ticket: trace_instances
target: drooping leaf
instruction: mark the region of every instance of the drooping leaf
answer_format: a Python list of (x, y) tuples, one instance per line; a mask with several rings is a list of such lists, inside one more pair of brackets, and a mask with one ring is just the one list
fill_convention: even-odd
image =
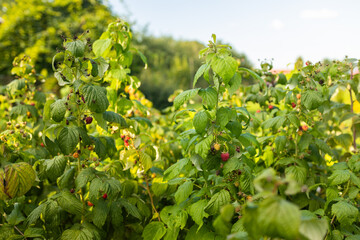
[(145, 226), (142, 236), (144, 240), (160, 240), (166, 233), (166, 229), (163, 223), (161, 222), (152, 222)]
[(75, 57), (82, 57), (84, 55), (85, 47), (86, 46), (84, 42), (80, 40), (76, 40), (76, 41), (67, 42), (65, 45), (66, 49), (70, 51)]
[(6, 166), (4, 170), (0, 169), (0, 199), (5, 200), (10, 198), (19, 197), (23, 195), (29, 191), (35, 181), (36, 173), (29, 164), (24, 162), (19, 162), (21, 163), (10, 164)]
[(66, 107), (64, 101), (60, 99), (51, 104), (50, 109), (51, 107), (51, 112), (50, 114), (52, 119), (56, 122), (61, 122), (64, 118), (66, 111)]
[(195, 88), (197, 89), (192, 89), (184, 91), (177, 96), (175, 97), (174, 101), (174, 105), (175, 109), (177, 109), (187, 101), (196, 95), (200, 89), (201, 88)]
[(58, 143), (61, 150), (64, 155), (69, 155), (74, 149), (77, 145), (79, 141), (79, 133), (75, 127), (66, 127), (62, 128), (57, 138)]
[(230, 196), (229, 192), (225, 190), (221, 190), (221, 191), (213, 195), (210, 200), (206, 206), (204, 210), (210, 215), (215, 215), (219, 213), (221, 207), (226, 204), (230, 203)]
[(193, 182), (191, 181), (186, 181), (186, 182), (179, 186), (179, 187), (175, 194), (175, 200), (177, 204), (179, 204), (184, 201), (189, 197), (192, 192), (193, 188)]
[(96, 113), (101, 113), (105, 112), (109, 105), (109, 102), (106, 95), (106, 89), (102, 87), (93, 85), (86, 84), (82, 89), (82, 93), (83, 92), (86, 104), (90, 110)]
[(201, 111), (196, 113), (193, 119), (193, 124), (195, 128), (196, 131), (201, 134), (202, 133), (204, 132), (207, 126), (208, 122), (209, 122), (207, 113), (205, 111)]

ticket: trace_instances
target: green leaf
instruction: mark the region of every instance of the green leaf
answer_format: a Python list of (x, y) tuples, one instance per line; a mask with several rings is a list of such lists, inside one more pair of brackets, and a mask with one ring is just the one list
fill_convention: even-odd
[(60, 99), (51, 104), (50, 109), (51, 107), (51, 110), (50, 115), (52, 119), (56, 122), (61, 122), (63, 119), (65, 115), (66, 111), (66, 107), (64, 101), (65, 100)]
[(155, 196), (159, 196), (158, 197), (164, 194), (165, 194), (165, 193), (168, 188), (168, 184), (166, 182), (160, 181), (163, 179), (156, 178), (155, 180), (154, 178), (151, 186), (151, 189)]
[(302, 135), (300, 140), (298, 144), (299, 151), (303, 151), (307, 150), (310, 144), (313, 140), (313, 136), (310, 134), (304, 133), (306, 134)]
[(278, 74), (278, 84), (285, 85), (287, 84), (287, 80), (286, 76), (282, 73)]
[(329, 155), (333, 155), (331, 148), (322, 140), (320, 139), (315, 139), (315, 143), (318, 148), (325, 153), (328, 153)]
[(214, 88), (210, 87), (209, 87), (205, 89), (200, 89), (198, 93), (199, 93), (199, 96), (201, 96), (204, 104), (206, 103), (206, 105), (208, 108), (209, 109), (213, 109), (216, 105), (218, 99), (218, 95), (216, 90)]
[(46, 203), (45, 205), (44, 203), (40, 205), (33, 210), (28, 216), (25, 222), (25, 225), (28, 226), (34, 223), (39, 219), (41, 214), (45, 208), (46, 207)]
[(305, 106), (308, 110), (312, 110), (317, 108), (321, 105), (323, 101), (321, 93), (322, 92), (310, 90), (306, 90), (301, 96), (301, 104)]
[(261, 231), (266, 235), (274, 238), (278, 237), (288, 239), (297, 239), (299, 234), (299, 229), (301, 222), (301, 213), (296, 205), (285, 200), (276, 198), (269, 198), (260, 203), (259, 209), (259, 213), (257, 221), (261, 226)]
[(144, 171), (145, 174), (150, 168), (151, 168), (153, 164), (152, 165), (152, 160), (150, 156), (146, 153), (142, 151), (140, 151), (140, 162), (143, 167)]
[(205, 159), (211, 147), (211, 144), (213, 140), (213, 136), (211, 135), (210, 135), (204, 139), (196, 144), (195, 147), (195, 153), (199, 154), (203, 159)]
[(109, 52), (111, 48), (111, 39), (99, 39), (94, 42), (92, 48), (93, 46), (93, 52), (95, 53), (96, 57), (106, 57), (106, 56)]
[(10, 214), (6, 216), (6, 218), (7, 222), (11, 225), (17, 225), (25, 220), (25, 218), (22, 213), (20, 207), (19, 203), (15, 203), (14, 206), (14, 208)]
[(100, 113), (93, 113), (93, 117), (94, 117), (96, 121), (98, 126), (99, 126), (106, 131), (108, 130), (108, 126), (107, 123), (104, 118), (104, 115)]
[(27, 228), (24, 233), (24, 237), (31, 238), (44, 238), (45, 231), (41, 228)]
[(329, 178), (330, 181), (331, 179), (331, 185), (339, 185), (346, 182), (350, 179), (350, 174), (349, 170), (335, 170)]
[(103, 118), (107, 121), (112, 123), (116, 123), (120, 125), (120, 127), (127, 127), (127, 125), (126, 121), (120, 114), (110, 111), (105, 111), (103, 114)]
[(203, 219), (204, 217), (208, 217), (208, 215), (204, 210), (208, 203), (208, 200), (204, 199), (196, 202), (189, 206), (188, 212), (189, 214), (197, 225), (199, 225), (198, 230), (202, 227), (203, 223)]
[(86, 209), (83, 209), (83, 205), (80, 200), (76, 198), (74, 194), (70, 193), (70, 191), (62, 191), (60, 196), (56, 199), (60, 207), (67, 212), (71, 213), (72, 214), (81, 215), (85, 214)]
[(98, 77), (102, 78), (107, 70), (109, 66), (109, 65), (104, 58), (100, 57), (99, 57), (95, 59), (92, 59), (96, 62), (98, 70)]
[(230, 108), (225, 107), (220, 107), (216, 113), (216, 117), (217, 125), (218, 123), (221, 127), (225, 127), (231, 119), (233, 114)]
[(204, 132), (207, 126), (208, 122), (209, 122), (207, 113), (204, 111), (200, 111), (196, 113), (193, 119), (193, 126), (194, 126), (196, 131), (200, 134)]
[(174, 105), (175, 109), (177, 109), (181, 106), (187, 101), (196, 95), (200, 89), (201, 88), (195, 88), (197, 89), (192, 89), (181, 92), (179, 95), (175, 97), (174, 101)]
[(46, 121), (50, 120), (51, 116), (51, 105), (56, 101), (54, 100), (47, 100), (44, 106), (43, 113), (43, 120)]
[(118, 200), (123, 207), (124, 207), (126, 211), (134, 217), (140, 219), (140, 220), (142, 219), (141, 215), (139, 211), (133, 204), (128, 202), (128, 201), (124, 199), (119, 199), (121, 200)]
[(335, 142), (341, 146), (346, 149), (350, 149), (349, 148), (352, 144), (352, 140), (353, 140), (351, 135), (349, 134), (342, 134), (335, 136)]
[(187, 158), (183, 158), (174, 164), (169, 167), (164, 173), (164, 180), (170, 180), (176, 177), (179, 175), (184, 166), (188, 164), (190, 160)]
[(213, 195), (210, 200), (206, 206), (204, 210), (209, 214), (211, 215), (215, 215), (219, 213), (220, 209), (222, 206), (227, 204), (230, 203), (230, 196), (229, 192), (225, 190), (221, 190), (221, 191)]
[(93, 208), (93, 224), (100, 228), (105, 224), (110, 209), (107, 204), (106, 200), (105, 200), (101, 198), (96, 202), (96, 204)]
[(81, 225), (80, 224), (76, 224), (71, 227), (71, 228), (64, 231), (61, 236), (60, 240), (100, 240), (100, 238), (99, 234), (96, 234), (95, 231), (97, 230), (93, 229), (89, 229), (85, 224)]
[(284, 123), (286, 119), (284, 116), (276, 116), (276, 117), (269, 119), (262, 123), (262, 127), (265, 129), (270, 128), (279, 129)]
[(82, 89), (84, 96), (86, 104), (90, 110), (97, 113), (101, 113), (105, 112), (109, 105), (109, 102), (106, 95), (106, 89), (102, 87), (93, 85), (85, 85)]
[(152, 222), (145, 226), (142, 236), (144, 240), (159, 240), (165, 235), (166, 231), (166, 229), (163, 223), (161, 222)]
[(205, 71), (209, 69), (209, 65), (207, 63), (202, 65), (201, 65), (197, 71), (194, 77), (193, 84), (193, 88), (194, 88), (199, 78), (203, 75)]
[(184, 201), (189, 197), (193, 190), (193, 182), (191, 181), (186, 181), (186, 182), (179, 186), (179, 187), (175, 194), (175, 200), (177, 204), (179, 204)]
[(61, 150), (64, 155), (69, 155), (74, 149), (77, 145), (79, 141), (79, 134), (76, 127), (64, 127), (62, 129), (57, 137), (57, 139), (59, 146)]
[(332, 214), (334, 214), (341, 225), (351, 225), (357, 219), (358, 215), (358, 210), (356, 207), (349, 203), (344, 200), (342, 200), (332, 205), (332, 209), (331, 207)]
[(307, 176), (308, 170), (304, 167), (297, 165), (293, 166), (291, 166), (286, 168), (285, 171), (286, 177), (291, 176), (300, 184), (304, 184), (307, 178)]
[(229, 82), (227, 87), (230, 97), (240, 88), (242, 80), (241, 75), (239, 73), (235, 73), (234, 75)]
[(61, 189), (70, 188), (72, 185), (74, 181), (75, 169), (76, 168), (72, 167), (64, 172), (64, 174), (60, 176), (57, 180), (57, 184), (60, 190)]
[(277, 136), (275, 140), (276, 152), (279, 153), (285, 148), (285, 147), (287, 140), (286, 136), (278, 136), (278, 138)]
[(66, 166), (67, 160), (63, 155), (58, 155), (60, 156), (57, 156), (52, 159), (48, 159), (44, 161), (44, 163), (46, 175), (50, 181), (54, 182), (59, 177), (63, 174)]
[(84, 42), (80, 40), (75, 40), (77, 41), (67, 42), (65, 45), (66, 49), (70, 51), (75, 57), (80, 57), (84, 56), (85, 46), (86, 46)]
[(9, 198), (20, 197), (30, 190), (35, 181), (36, 173), (29, 164), (24, 162), (12, 164), (6, 165), (4, 170), (0, 169), (0, 199), (5, 200)]
[(205, 226), (204, 226), (199, 229), (200, 228), (196, 225), (193, 225), (190, 229), (190, 230), (187, 234), (185, 240), (220, 240), (224, 238), (217, 238), (215, 237), (215, 233), (213, 232)]
[(228, 56), (220, 57), (216, 56), (211, 63), (211, 66), (214, 72), (222, 78), (225, 83), (228, 83), (232, 77), (233, 77), (237, 69), (238, 65), (237, 61), (233, 58), (234, 57)]
[(267, 86), (264, 80), (257, 74), (251, 70), (247, 68), (241, 67), (238, 68), (239, 71), (243, 71), (248, 73), (255, 79), (259, 81), (265, 90), (265, 93), (264, 94), (268, 93), (267, 92)]
[(225, 175), (235, 170), (238, 170), (242, 168), (242, 164), (241, 160), (235, 157), (233, 157), (229, 159), (223, 166), (223, 174)]
[(300, 124), (300, 121), (298, 117), (294, 114), (288, 114), (287, 117), (292, 124), (297, 128), (299, 128)]
[(77, 191), (83, 187), (89, 182), (95, 178), (96, 176), (95, 174), (96, 170), (92, 168), (86, 168), (82, 170), (81, 171), (77, 177), (75, 181), (76, 189)]
[(308, 218), (302, 219), (299, 231), (304, 236), (309, 240), (315, 240), (324, 239), (325, 236), (328, 230), (328, 225), (325, 219), (318, 219), (315, 217), (310, 218), (306, 217)]
[(91, 74), (93, 77), (97, 77), (99, 73), (98, 65), (97, 64), (94, 60), (90, 59), (91, 65), (92, 65)]

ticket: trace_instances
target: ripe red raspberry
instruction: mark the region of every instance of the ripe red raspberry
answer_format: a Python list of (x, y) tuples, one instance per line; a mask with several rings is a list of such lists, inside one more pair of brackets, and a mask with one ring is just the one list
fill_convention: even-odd
[(222, 161), (226, 162), (229, 158), (229, 153), (227, 152), (225, 152), (221, 154), (221, 157)]
[(256, 113), (260, 113), (261, 111), (262, 110), (257, 110)]
[(45, 147), (44, 143), (40, 143), (41, 148), (42, 147)]
[(105, 201), (106, 200), (108, 196), (105, 192), (102, 197)]
[(293, 109), (294, 107), (295, 109), (296, 105), (293, 101), (291, 104)]
[(91, 124), (93, 120), (94, 119), (90, 116), (88, 116), (88, 118), (87, 116), (85, 120), (86, 124)]
[(271, 111), (274, 107), (273, 105), (269, 105), (268, 107)]

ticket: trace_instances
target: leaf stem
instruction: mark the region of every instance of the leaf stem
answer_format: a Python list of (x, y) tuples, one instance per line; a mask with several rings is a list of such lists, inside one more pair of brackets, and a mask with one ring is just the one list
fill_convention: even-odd
[(15, 224), (14, 227), (23, 237), (25, 237), (25, 239), (27, 239), (24, 235), (21, 231), (22, 230), (18, 229), (18, 228)]
[(159, 222), (161, 221), (160, 218), (160, 216), (156, 209), (155, 205), (154, 204), (152, 195), (150, 191), (148, 180), (146, 174), (144, 177), (146, 184), (146, 189), (149, 195), (152, 207), (154, 211), (157, 216)]
[[(353, 146), (355, 152), (357, 148), (356, 143), (356, 129), (354, 125), (354, 116), (352, 119), (352, 124), (353, 140)], [(350, 95), (351, 113), (355, 112), (354, 111), (353, 108), (353, 99), (351, 86), (350, 85), (349, 91)], [(350, 82), (351, 80), (352, 82), (353, 76), (353, 68), (351, 64)]]

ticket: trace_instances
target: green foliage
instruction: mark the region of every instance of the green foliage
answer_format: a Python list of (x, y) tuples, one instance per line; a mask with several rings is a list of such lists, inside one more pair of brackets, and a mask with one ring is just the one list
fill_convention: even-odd
[[(139, 90), (140, 82), (130, 69), (136, 55), (147, 65), (147, 58), (133, 46), (133, 35), (128, 24), (120, 20), (108, 25), (107, 29), (94, 44), (86, 40), (86, 32), (75, 39), (67, 38), (63, 41), (64, 50), (54, 55), (53, 67), (62, 95), (41, 92), (37, 85), (37, 79), (42, 77), (34, 72), (27, 57), (14, 59), (13, 72), (19, 78), (2, 89), (0, 97), (0, 164), (0, 207), (2, 214), (0, 233), (7, 239), (39, 238), (44, 239), (301, 239), (357, 239), (360, 234), (358, 223), (359, 215), (360, 170), (358, 148), (359, 117), (358, 119), (359, 75), (353, 73), (358, 60), (348, 59), (328, 65), (307, 63), (306, 66), (287, 75), (276, 75), (271, 72), (272, 63), (262, 62), (260, 70), (250, 70), (242, 67), (227, 45), (219, 44), (214, 35), (206, 48), (200, 51), (200, 69), (194, 74), (194, 89), (176, 92), (173, 96), (174, 104), (163, 112), (158, 112)], [(342, 88), (349, 92), (349, 101), (339, 100), (337, 94)], [(241, 80), (249, 77), (256, 81), (252, 86), (243, 86)]]

